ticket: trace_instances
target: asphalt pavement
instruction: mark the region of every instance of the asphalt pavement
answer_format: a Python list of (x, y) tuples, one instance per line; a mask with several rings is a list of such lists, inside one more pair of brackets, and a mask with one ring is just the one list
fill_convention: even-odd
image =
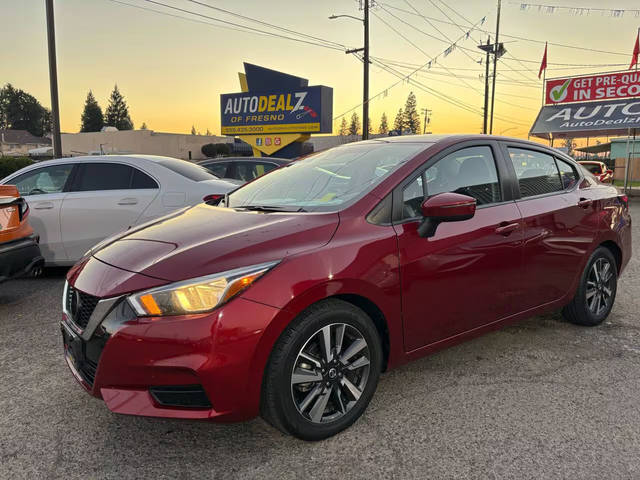
[[(375, 396), (365, 415), (348, 430), (324, 442), (308, 443), (281, 434), (259, 419), (241, 424), (226, 425), (121, 416), (109, 412), (104, 403), (87, 395), (72, 377), (63, 359), (59, 326), (64, 270), (49, 271), (44, 278), (17, 280), (0, 285), (0, 479), (39, 478), (152, 478), (432, 478), (573, 478), (589, 479), (640, 478), (640, 221), (634, 221), (634, 255), (620, 282), (615, 307), (605, 324), (592, 329), (565, 323), (559, 314), (537, 317), (427, 357), (383, 375)], [(640, 203), (632, 203), (632, 215), (640, 219)]]

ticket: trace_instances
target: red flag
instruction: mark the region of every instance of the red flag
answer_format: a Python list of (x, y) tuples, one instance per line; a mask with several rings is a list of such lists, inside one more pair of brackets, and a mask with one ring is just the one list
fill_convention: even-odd
[(545, 41), (545, 48), (544, 53), (540, 67), (538, 78), (540, 78), (544, 70), (545, 71), (547, 67), (547, 44)]
[(632, 59), (629, 69), (632, 69), (635, 65), (637, 68), (638, 62), (638, 57), (640, 54), (640, 33), (638, 33), (636, 37), (636, 40), (633, 52)]

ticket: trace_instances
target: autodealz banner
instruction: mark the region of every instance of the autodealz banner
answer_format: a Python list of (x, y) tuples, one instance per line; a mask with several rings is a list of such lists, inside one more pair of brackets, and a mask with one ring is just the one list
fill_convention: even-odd
[(545, 105), (590, 101), (640, 97), (640, 72), (634, 71), (613, 73), (601, 74), (577, 77), (571, 77), (547, 80), (545, 87)]
[(640, 127), (640, 99), (634, 100), (620, 100), (608, 102), (589, 102), (565, 105), (559, 105), (543, 106), (531, 130), (531, 135), (552, 133), (557, 134), (581, 132), (616, 130), (621, 130)]
[(324, 86), (314, 86), (310, 87), (301, 87), (291, 91), (267, 92), (246, 92), (221, 95), (221, 134), (297, 133), (322, 133), (331, 131), (332, 101), (332, 89)]

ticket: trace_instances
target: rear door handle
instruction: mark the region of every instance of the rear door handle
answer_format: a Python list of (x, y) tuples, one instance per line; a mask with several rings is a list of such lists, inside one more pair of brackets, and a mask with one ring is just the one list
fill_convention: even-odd
[(495, 229), (496, 233), (506, 236), (510, 235), (515, 230), (519, 229), (520, 225), (519, 223), (511, 223), (503, 222)]
[(580, 198), (580, 199), (578, 202), (578, 206), (582, 208), (588, 208), (593, 204), (593, 200), (584, 198)]
[(54, 204), (51, 202), (41, 202), (34, 204), (34, 209), (39, 210), (53, 209), (54, 208)]
[(118, 205), (136, 205), (138, 202), (139, 201), (135, 198), (124, 198), (119, 201), (118, 200)]

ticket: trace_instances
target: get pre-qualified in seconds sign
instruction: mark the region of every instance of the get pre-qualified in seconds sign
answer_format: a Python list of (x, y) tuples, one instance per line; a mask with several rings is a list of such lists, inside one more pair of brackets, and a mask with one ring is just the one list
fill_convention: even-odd
[(545, 88), (545, 104), (549, 105), (576, 102), (594, 101), (640, 97), (640, 72), (634, 71), (622, 72), (547, 80)]

